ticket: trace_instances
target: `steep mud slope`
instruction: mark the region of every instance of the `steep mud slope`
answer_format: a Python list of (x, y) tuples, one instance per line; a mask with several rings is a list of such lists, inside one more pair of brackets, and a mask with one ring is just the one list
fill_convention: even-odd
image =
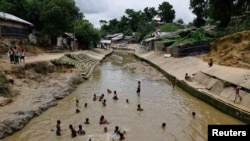
[(243, 68), (250, 69), (250, 30), (245, 30), (247, 31), (244, 31), (228, 35), (217, 39), (213, 42), (211, 44), (211, 50), (209, 54), (202, 56), (202, 58), (203, 60), (208, 62), (210, 58), (214, 58), (213, 59), (215, 63), (216, 64), (228, 66)]

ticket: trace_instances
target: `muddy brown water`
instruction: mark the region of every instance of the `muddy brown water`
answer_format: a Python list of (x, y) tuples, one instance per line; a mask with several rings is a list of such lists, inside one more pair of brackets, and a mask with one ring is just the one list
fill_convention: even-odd
[[(33, 119), (21, 130), (8, 137), (4, 138), (3, 141), (89, 141), (90, 137), (92, 141), (106, 141), (119, 140), (119, 137), (113, 133), (115, 126), (119, 126), (122, 131), (126, 130), (125, 141), (161, 141), (165, 140), (172, 141), (207, 141), (207, 128), (208, 124), (245, 124), (240, 121), (223, 113), (194, 97), (185, 92), (181, 89), (177, 87), (173, 90), (170, 83), (167, 79), (163, 80), (157, 80), (151, 79), (148, 75), (135, 73), (131, 69), (122, 67), (127, 63), (136, 62), (141, 63), (131, 53), (114, 53), (104, 60), (95, 70), (91, 78), (83, 83), (71, 94), (62, 100), (59, 101), (58, 105), (49, 109), (40, 116)], [(68, 127), (70, 123), (78, 131), (78, 125), (82, 124), (85, 131), (86, 135), (71, 138), (71, 133)], [(92, 100), (94, 94), (100, 95), (104, 94), (107, 101), (106, 107), (103, 106), (101, 102)], [(62, 135), (57, 137), (55, 133), (56, 121), (57, 119), (61, 120)], [(99, 119), (102, 114), (111, 123), (103, 126), (99, 124)], [(109, 87), (112, 91), (116, 90), (118, 95), (118, 101), (112, 99), (113, 95), (106, 92)], [(139, 98), (136, 93), (137, 81), (141, 81), (141, 95)], [(79, 107), (80, 113), (75, 113), (76, 107), (75, 100), (79, 98)], [(143, 111), (136, 111), (138, 103), (142, 105)], [(84, 124), (85, 118), (90, 118), (90, 125)], [(165, 129), (160, 128), (163, 122), (167, 123)], [(192, 111), (196, 111), (196, 117), (192, 117)], [(108, 132), (104, 133), (104, 127), (108, 127)], [(84, 103), (88, 103), (88, 107), (84, 107)], [(129, 99), (129, 103), (126, 103), (126, 99)]]

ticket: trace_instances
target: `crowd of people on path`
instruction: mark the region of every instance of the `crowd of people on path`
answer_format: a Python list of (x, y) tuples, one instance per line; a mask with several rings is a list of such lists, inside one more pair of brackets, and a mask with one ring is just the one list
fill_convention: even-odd
[(23, 48), (20, 52), (16, 47), (11, 48), (13, 47), (11, 47), (7, 53), (8, 58), (10, 59), (10, 63), (13, 64), (18, 64), (22, 62), (25, 63), (25, 52)]

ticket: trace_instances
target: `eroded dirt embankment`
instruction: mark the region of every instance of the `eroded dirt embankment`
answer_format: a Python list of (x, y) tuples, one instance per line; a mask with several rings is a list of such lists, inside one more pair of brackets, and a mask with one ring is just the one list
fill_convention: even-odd
[(4, 95), (6, 97), (0, 96), (2, 100), (0, 105), (0, 139), (11, 134), (16, 131), (22, 129), (33, 117), (38, 116), (44, 111), (48, 109), (49, 107), (57, 105), (57, 100), (61, 99), (68, 95), (75, 89), (77, 85), (83, 81), (79, 75), (79, 71), (72, 67), (63, 65), (56, 66), (49, 61), (43, 62), (36, 62), (23, 65), (14, 65), (11, 70), (5, 71), (4, 73), (9, 83), (8, 82), (9, 93)]
[(1, 71), (5, 77), (7, 84), (8, 88), (8, 92), (4, 94), (0, 93), (0, 99), (3, 98), (3, 102), (0, 107), (0, 139), (1, 139), (23, 128), (32, 118), (40, 115), (44, 111), (53, 106), (57, 105), (58, 100), (59, 100), (70, 94), (76, 87), (86, 79), (90, 77), (90, 75), (94, 69), (100, 62), (103, 59), (113, 51), (110, 50), (93, 49), (90, 51), (83, 51), (73, 52), (66, 54), (64, 53), (53, 55), (52, 54), (40, 55), (34, 58), (30, 58), (25, 64), (9, 64), (4, 61), (1, 65), (10, 66)]

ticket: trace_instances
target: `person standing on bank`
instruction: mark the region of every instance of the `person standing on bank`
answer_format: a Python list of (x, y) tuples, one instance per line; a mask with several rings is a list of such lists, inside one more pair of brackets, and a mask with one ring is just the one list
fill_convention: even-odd
[(239, 92), (241, 88), (239, 85), (237, 87), (236, 85), (235, 92), (235, 97), (234, 104), (236, 102), (238, 98), (239, 98), (241, 102), (242, 98), (239, 94)]
[(213, 66), (213, 59), (211, 58), (208, 64), (210, 68), (211, 67)]
[(141, 86), (141, 84), (139, 80), (138, 82), (137, 91), (136, 91), (138, 96), (140, 96)]
[(25, 62), (25, 52), (23, 48), (21, 51), (20, 58), (20, 62), (26, 63)]
[(14, 49), (14, 64), (19, 64), (19, 51), (15, 46)]
[(8, 57), (10, 58), (10, 62), (11, 64), (14, 63), (14, 52), (13, 48), (10, 48), (8, 52)]

